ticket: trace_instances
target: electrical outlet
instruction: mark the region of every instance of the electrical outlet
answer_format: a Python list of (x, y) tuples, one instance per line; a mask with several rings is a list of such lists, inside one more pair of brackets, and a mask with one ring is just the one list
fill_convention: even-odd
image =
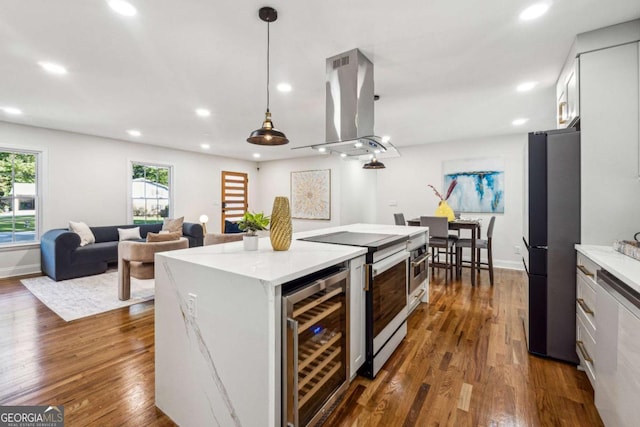
[(514, 247), (514, 252), (515, 254), (519, 254), (521, 253), (521, 249), (520, 246), (516, 245)]
[(197, 295), (189, 292), (188, 296), (187, 307), (189, 316), (195, 319), (197, 316)]

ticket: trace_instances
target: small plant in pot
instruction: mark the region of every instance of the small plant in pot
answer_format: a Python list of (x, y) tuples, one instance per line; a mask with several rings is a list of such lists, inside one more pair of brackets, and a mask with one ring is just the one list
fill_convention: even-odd
[(246, 212), (243, 217), (238, 223), (239, 229), (247, 233), (243, 238), (245, 250), (258, 250), (258, 238), (257, 231), (266, 230), (266, 227), (269, 225), (270, 219), (262, 213), (256, 213)]

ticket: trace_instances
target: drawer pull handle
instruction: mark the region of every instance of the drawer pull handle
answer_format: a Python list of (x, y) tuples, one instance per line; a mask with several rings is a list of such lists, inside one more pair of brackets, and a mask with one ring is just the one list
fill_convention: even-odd
[(576, 300), (577, 302), (586, 314), (588, 314), (592, 316), (594, 316), (594, 312), (588, 306), (584, 301), (584, 299), (580, 298), (579, 298)]
[(592, 273), (586, 268), (582, 265), (577, 265), (577, 268), (584, 274), (589, 277), (593, 278), (594, 276), (594, 274)]
[(424, 289), (423, 288), (419, 295), (417, 295), (414, 297), (414, 301), (416, 300), (420, 300), (425, 293), (427, 291)]
[(593, 360), (588, 354), (584, 345), (583, 341), (577, 340), (576, 342), (577, 346), (580, 351), (585, 362), (588, 362), (593, 364)]

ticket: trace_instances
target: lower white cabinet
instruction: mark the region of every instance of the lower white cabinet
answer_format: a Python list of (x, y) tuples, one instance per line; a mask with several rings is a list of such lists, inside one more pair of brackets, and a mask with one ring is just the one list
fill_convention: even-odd
[(636, 308), (625, 302), (624, 298), (613, 289), (599, 286), (596, 291), (598, 316), (597, 335), (597, 344), (595, 356), (597, 372), (595, 390), (595, 404), (604, 423), (608, 426), (637, 426), (640, 419), (640, 360), (640, 309)]
[[(609, 247), (579, 245), (577, 259), (576, 350), (580, 359), (580, 368), (584, 369), (594, 388), (595, 405), (605, 425), (609, 427), (630, 427), (639, 425), (640, 414), (640, 309), (638, 305), (637, 283), (640, 283), (640, 263), (614, 251)], [(630, 280), (636, 284), (634, 289), (627, 284)], [(618, 278), (625, 278), (626, 283)]]

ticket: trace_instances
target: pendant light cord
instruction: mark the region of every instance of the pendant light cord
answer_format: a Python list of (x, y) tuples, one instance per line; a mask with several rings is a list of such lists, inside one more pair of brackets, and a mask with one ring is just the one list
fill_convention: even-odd
[(269, 104), (270, 98), (269, 93), (270, 74), (270, 23), (268, 20), (267, 25), (267, 112), (269, 112)]

